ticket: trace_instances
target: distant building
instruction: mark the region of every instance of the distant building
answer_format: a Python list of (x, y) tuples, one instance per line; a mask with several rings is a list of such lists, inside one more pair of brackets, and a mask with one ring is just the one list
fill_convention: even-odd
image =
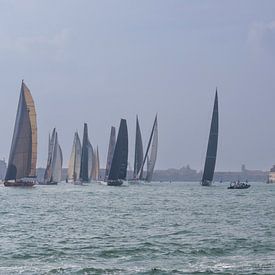
[(273, 166), (270, 170), (269, 174), (268, 175), (268, 183), (275, 183), (275, 165), (273, 165)]
[(0, 160), (0, 178), (1, 180), (5, 178), (6, 171), (7, 167), (5, 160), (3, 159), (4, 160)]

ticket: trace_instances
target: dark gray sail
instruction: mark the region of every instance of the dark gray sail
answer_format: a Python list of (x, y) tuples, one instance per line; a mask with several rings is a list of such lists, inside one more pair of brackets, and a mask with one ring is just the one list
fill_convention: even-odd
[(138, 174), (139, 174), (142, 179), (143, 173), (143, 168), (141, 171), (143, 159), (143, 149), (142, 138), (139, 124), (138, 117), (137, 115), (136, 120), (136, 131), (135, 148), (135, 152), (134, 167), (133, 178), (136, 179)]
[(84, 123), (84, 130), (83, 134), (82, 151), (81, 157), (80, 176), (80, 180), (84, 182), (88, 182), (90, 179), (90, 169), (89, 160), (90, 156), (89, 155), (89, 151), (90, 143), (88, 137), (88, 127), (86, 123)]
[(16, 180), (29, 177), (33, 179), (36, 175), (37, 147), (37, 130), (36, 113), (33, 99), (29, 90), (22, 80), (21, 89), (16, 118), (12, 142), (9, 158), (8, 166), (5, 178), (6, 181), (12, 180)]
[(113, 156), (116, 143), (116, 128), (112, 126), (111, 129), (110, 137), (109, 142), (108, 152), (107, 156), (107, 160), (105, 174), (105, 179), (108, 179), (109, 174), (112, 161)]
[(204, 186), (208, 186), (212, 184), (215, 169), (216, 159), (217, 154), (218, 136), (219, 121), (218, 108), (218, 98), (217, 89), (216, 91), (214, 105), (213, 109), (212, 118), (209, 137), (208, 144), (204, 169), (202, 180), (202, 185)]
[(118, 180), (125, 180), (126, 178), (127, 173), (128, 157), (128, 136), (127, 123), (125, 119), (121, 119), (119, 130), (118, 134), (115, 148), (113, 156), (109, 174), (108, 177), (108, 181), (114, 182)]

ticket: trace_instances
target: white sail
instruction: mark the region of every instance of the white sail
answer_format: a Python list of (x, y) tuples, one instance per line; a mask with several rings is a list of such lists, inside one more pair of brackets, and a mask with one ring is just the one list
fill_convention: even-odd
[(78, 133), (76, 131), (74, 138), (72, 150), (69, 162), (67, 176), (68, 180), (76, 181), (79, 180), (80, 172), (81, 157), (81, 153), (82, 149), (81, 144)]
[(62, 152), (60, 146), (58, 142), (58, 136), (56, 130), (54, 129), (51, 137), (49, 141), (48, 156), (47, 166), (45, 171), (44, 180), (47, 183), (57, 183), (61, 181), (62, 167), (63, 158), (62, 157)]
[(55, 139), (55, 141), (53, 149), (52, 166), (52, 170), (51, 168), (52, 174), (50, 180), (52, 182), (59, 182), (61, 181), (62, 171), (62, 164), (63, 160), (61, 148), (58, 142), (58, 137), (56, 132)]
[(158, 141), (158, 129), (157, 118), (156, 118), (154, 126), (153, 133), (152, 143), (150, 157), (148, 156), (147, 170), (146, 181), (150, 182), (152, 179), (155, 165), (157, 157)]
[(52, 176), (52, 166), (53, 154), (55, 142), (56, 136), (56, 131), (54, 127), (52, 134), (53, 135), (49, 135), (48, 152), (48, 156), (47, 163), (44, 175), (44, 181), (46, 182), (50, 181), (50, 180)]

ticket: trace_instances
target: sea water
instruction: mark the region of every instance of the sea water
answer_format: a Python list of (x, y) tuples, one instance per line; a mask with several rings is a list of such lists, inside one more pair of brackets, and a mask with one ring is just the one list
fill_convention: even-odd
[(80, 186), (62, 183), (56, 186), (37, 186), (33, 188), (10, 188), (0, 187), (0, 274), (275, 274), (275, 184), (253, 183), (248, 190), (227, 190), (227, 184), (216, 184), (211, 187), (203, 187), (196, 183), (158, 183), (113, 187), (96, 184)]

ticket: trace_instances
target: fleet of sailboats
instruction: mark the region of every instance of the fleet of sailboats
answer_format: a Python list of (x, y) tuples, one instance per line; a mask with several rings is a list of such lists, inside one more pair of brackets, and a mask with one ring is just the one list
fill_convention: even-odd
[[(30, 91), (24, 82), (22, 81), (18, 106), (9, 158), (4, 184), (6, 186), (32, 186), (37, 183), (36, 176), (37, 148), (37, 127), (35, 105)], [(75, 131), (72, 149), (68, 165), (67, 176), (66, 181), (74, 183), (93, 182), (100, 181), (100, 166), (98, 145), (95, 150), (89, 140), (88, 131), (88, 125), (84, 122), (83, 138), (81, 143), (78, 133)], [(108, 185), (117, 186), (121, 185), (127, 178), (128, 156), (128, 134), (127, 123), (125, 119), (121, 119), (117, 138), (116, 135), (116, 128), (112, 126), (110, 136), (106, 166), (104, 180)], [(152, 182), (155, 165), (157, 160), (158, 144), (158, 118), (156, 114), (145, 153), (143, 151), (143, 145), (141, 131), (138, 116), (136, 118), (135, 153), (134, 161), (133, 178), (129, 181), (142, 182), (140, 181)], [(215, 168), (217, 152), (219, 123), (218, 102), (218, 94), (216, 90), (210, 130), (205, 162), (201, 184), (204, 186), (210, 186), (213, 180)], [(56, 129), (54, 128), (49, 138), (47, 163), (44, 175), (44, 181), (40, 184), (56, 184), (62, 180), (62, 166), (63, 160), (62, 151), (60, 146)]]

